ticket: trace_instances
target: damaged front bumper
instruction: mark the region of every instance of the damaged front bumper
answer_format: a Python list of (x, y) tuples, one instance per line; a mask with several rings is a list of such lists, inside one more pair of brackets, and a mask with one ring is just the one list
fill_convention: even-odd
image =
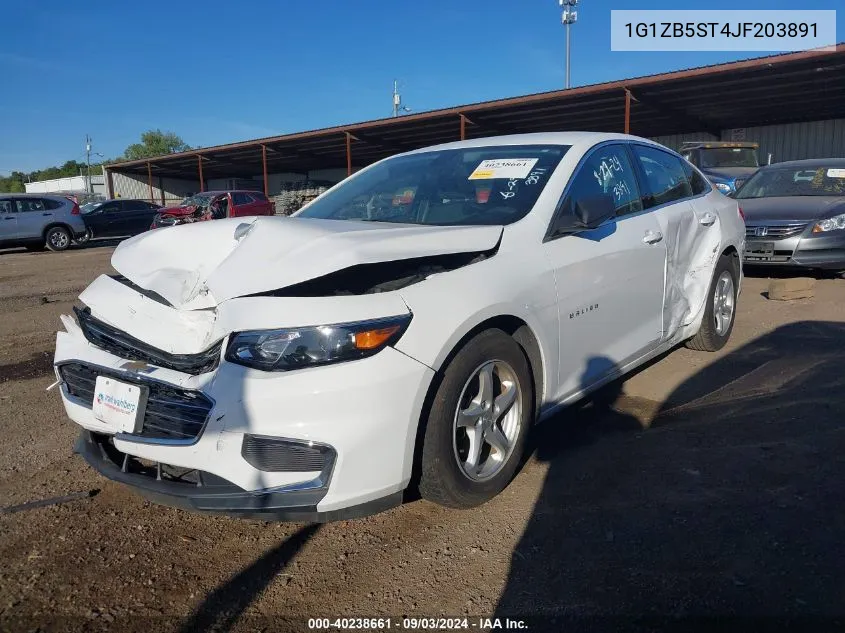
[(195, 469), (188, 470), (159, 463), (149, 463), (118, 450), (108, 435), (98, 434), (83, 430), (74, 449), (92, 467), (111, 480), (130, 486), (152, 502), (193, 511), (231, 514), (249, 518), (310, 522), (323, 522), (356, 518), (383, 511), (400, 504), (402, 499), (401, 491), (359, 505), (332, 511), (320, 511), (317, 506), (327, 493), (329, 480), (334, 461), (314, 480), (300, 484), (259, 491), (247, 491), (211, 473)]
[[(77, 322), (64, 316), (65, 331), (57, 335), (55, 365), (66, 412), (84, 431), (79, 451), (91, 465), (107, 477), (131, 486), (155, 501), (190, 509), (289, 520), (325, 521), (377, 512), (397, 502), (410, 479), (415, 435), (425, 393), (434, 373), (430, 368), (391, 347), (365, 359), (286, 372), (265, 372), (226, 362), (221, 356), (227, 339), (224, 335), (214, 363), (203, 365), (199, 374), (186, 367), (167, 366), (169, 357), (156, 360), (150, 347), (140, 350), (150, 357), (143, 361), (117, 346), (87, 339)], [(198, 323), (252, 322), (275, 317), (266, 310), (255, 310), (256, 302), (276, 308), (297, 301), (299, 318), (309, 314), (317, 318), (327, 308), (320, 299), (236, 299), (212, 316), (191, 319), (181, 326), (188, 335), (179, 340), (180, 313), (149, 299), (112, 304), (107, 312), (135, 326), (121, 344), (152, 338), (143, 334), (158, 314), (159, 334), (165, 322), (172, 327), (170, 338), (186, 348), (185, 341), (207, 340), (209, 330), (202, 332)], [(116, 432), (93, 414), (94, 385), (99, 375), (142, 386), (147, 395), (143, 425), (131, 433)], [(282, 445), (325, 446), (331, 461), (315, 462), (307, 451), (287, 448)], [(361, 311), (357, 296), (333, 300), (335, 314)], [(103, 315), (93, 310), (102, 331)], [(173, 472), (190, 472), (173, 478)], [(98, 297), (88, 297), (96, 306)]]

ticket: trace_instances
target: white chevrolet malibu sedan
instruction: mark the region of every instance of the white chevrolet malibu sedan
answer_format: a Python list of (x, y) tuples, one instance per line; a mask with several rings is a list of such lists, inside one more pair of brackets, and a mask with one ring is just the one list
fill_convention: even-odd
[(190, 509), (281, 519), (324, 521), (370, 514), (398, 504), (410, 486), (435, 503), (461, 509), (481, 504), (499, 493), (516, 474), (530, 426), (677, 344), (708, 351), (721, 349), (731, 335), (740, 279), (745, 226), (735, 201), (717, 192), (696, 168), (659, 144), (626, 135), (571, 132), (507, 136), (446, 144), (388, 158), (356, 173), (289, 218), (236, 218), (155, 230), (121, 243), (112, 258), (115, 275), (101, 275), (82, 294), (75, 316), (62, 316), (54, 364), (68, 416), (83, 429), (76, 450), (104, 476), (131, 486), (153, 500)]

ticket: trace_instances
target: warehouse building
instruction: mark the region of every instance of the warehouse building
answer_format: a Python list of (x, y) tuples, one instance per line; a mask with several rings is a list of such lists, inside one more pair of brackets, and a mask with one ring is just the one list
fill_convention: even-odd
[(393, 154), (443, 142), (512, 133), (577, 130), (626, 132), (653, 139), (675, 149), (688, 140), (726, 140), (758, 142), (761, 162), (778, 162), (803, 158), (845, 156), (845, 43), (835, 47), (771, 56), (461, 106), (415, 114), (228, 144), (146, 159), (112, 164), (106, 170), (106, 185), (109, 196), (144, 198), (166, 205), (177, 203), (184, 195), (206, 190), (244, 188), (259, 190), (277, 199), (304, 188), (318, 191), (369, 164)]

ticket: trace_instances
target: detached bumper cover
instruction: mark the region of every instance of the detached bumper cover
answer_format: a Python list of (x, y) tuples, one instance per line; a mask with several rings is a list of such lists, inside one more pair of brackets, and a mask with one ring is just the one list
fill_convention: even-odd
[(317, 511), (317, 505), (327, 493), (331, 467), (317, 479), (302, 485), (259, 491), (247, 491), (224, 479), (203, 471), (177, 468), (158, 463), (145, 463), (118, 450), (108, 436), (83, 430), (74, 448), (94, 469), (109, 479), (130, 486), (143, 496), (153, 502), (193, 511), (211, 512), (270, 520), (310, 522), (323, 522), (356, 518), (374, 514), (399, 505), (403, 499), (400, 492), (355, 506), (332, 511)]

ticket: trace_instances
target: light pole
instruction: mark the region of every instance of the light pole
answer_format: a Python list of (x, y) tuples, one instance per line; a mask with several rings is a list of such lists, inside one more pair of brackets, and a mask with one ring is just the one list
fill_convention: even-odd
[(563, 8), (562, 17), (562, 22), (566, 28), (566, 50), (565, 73), (565, 88), (570, 89), (570, 26), (577, 21), (577, 11), (574, 10), (577, 5), (579, 0), (559, 0), (559, 4)]
[(93, 193), (93, 189), (91, 183), (90, 161), (91, 147), (91, 140), (90, 136), (86, 133), (86, 156), (87, 174), (86, 193)]

